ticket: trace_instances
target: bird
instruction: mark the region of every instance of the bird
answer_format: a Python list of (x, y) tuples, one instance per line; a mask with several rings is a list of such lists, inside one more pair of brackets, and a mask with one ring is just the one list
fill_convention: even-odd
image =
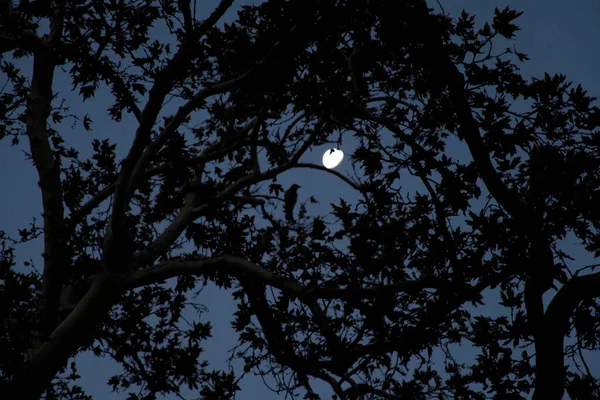
[(297, 190), (302, 186), (296, 184), (292, 184), (284, 194), (284, 209), (286, 220), (290, 221), (294, 221), (293, 211), (298, 198)]

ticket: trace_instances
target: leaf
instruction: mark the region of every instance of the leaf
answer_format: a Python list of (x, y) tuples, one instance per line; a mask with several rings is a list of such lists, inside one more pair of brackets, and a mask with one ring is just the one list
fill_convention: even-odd
[(486, 22), (484, 26), (479, 32), (479, 34), (485, 37), (488, 37), (492, 35), (491, 29), (488, 23)]
[(92, 121), (90, 117), (89, 117), (87, 113), (84, 117), (83, 122), (84, 129), (89, 132), (90, 130), (91, 132), (91, 125)]
[(88, 99), (89, 98), (94, 96), (96, 90), (96, 86), (92, 84), (93, 85), (88, 85), (80, 87), (79, 94), (83, 96), (84, 101)]
[(515, 32), (521, 29), (511, 22), (516, 19), (524, 13), (522, 11), (518, 12), (507, 7), (501, 11), (496, 7), (494, 11), (494, 16), (492, 26), (497, 32), (506, 38), (511, 40), (514, 35), (514, 31)]

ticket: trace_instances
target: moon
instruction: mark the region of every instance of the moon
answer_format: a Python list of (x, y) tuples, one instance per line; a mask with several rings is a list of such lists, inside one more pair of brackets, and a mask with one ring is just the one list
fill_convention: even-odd
[(344, 156), (343, 152), (339, 149), (335, 148), (327, 149), (323, 156), (322, 162), (324, 166), (328, 169), (332, 169), (338, 166), (342, 161)]

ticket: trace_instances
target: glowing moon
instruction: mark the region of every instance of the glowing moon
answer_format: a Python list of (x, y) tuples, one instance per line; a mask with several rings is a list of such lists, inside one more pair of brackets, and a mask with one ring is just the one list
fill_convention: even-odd
[(341, 150), (336, 148), (331, 148), (333, 149), (329, 149), (324, 153), (322, 161), (324, 166), (329, 169), (335, 168), (342, 162), (344, 155)]

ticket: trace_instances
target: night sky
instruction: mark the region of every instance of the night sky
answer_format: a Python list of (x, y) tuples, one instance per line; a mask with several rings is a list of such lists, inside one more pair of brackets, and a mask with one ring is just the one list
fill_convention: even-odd
[[(543, 76), (544, 72), (565, 74), (575, 85), (580, 82), (590, 95), (600, 95), (600, 58), (598, 48), (600, 41), (600, 3), (596, 1), (579, 1), (573, 2), (532, 0), (509, 3), (481, 0), (466, 1), (440, 1), (446, 12), (457, 17), (463, 9), (476, 16), (477, 28), (492, 19), (494, 7), (502, 9), (508, 5), (525, 12), (515, 23), (522, 28), (517, 32), (516, 41), (498, 41), (495, 48), (516, 46), (517, 50), (528, 55), (531, 59), (520, 66), (524, 77)], [(23, 151), (29, 149), (25, 138), (17, 147), (11, 147), (8, 138), (0, 142), (0, 186), (4, 189), (0, 199), (0, 227), (16, 237), (18, 228), (24, 228), (34, 215), (41, 221), (41, 204), (37, 174), (31, 162), (25, 159)], [(133, 117), (125, 117), (121, 123), (116, 123), (108, 118), (105, 111), (111, 101), (110, 94), (104, 87), (94, 100), (82, 103), (71, 89), (71, 85), (64, 73), (55, 78), (54, 91), (71, 101), (72, 112), (82, 116), (87, 112), (94, 121), (92, 133), (79, 128), (73, 130), (65, 123), (64, 137), (68, 144), (80, 149), (82, 157), (91, 155), (91, 138), (109, 138), (117, 143), (117, 153), (121, 158), (129, 148), (136, 126)], [(228, 292), (208, 286), (197, 300), (205, 304), (209, 311), (201, 317), (203, 321), (210, 320), (213, 326), (213, 338), (205, 343), (205, 355), (214, 369), (227, 368), (228, 351), (237, 343), (235, 334), (229, 325), (235, 306)], [(285, 188), (293, 183), (300, 183), (299, 202), (305, 202), (311, 195), (318, 200), (318, 204), (306, 203), (309, 215), (329, 213), (329, 203), (343, 198), (351, 202), (357, 198), (350, 187), (337, 178), (320, 171), (301, 168), (284, 174), (277, 179)], [(124, 399), (124, 394), (111, 393), (106, 381), (118, 368), (116, 363), (84, 354), (78, 356), (81, 385), (87, 393), (98, 399)], [(265, 387), (260, 377), (250, 376), (242, 381), (237, 400), (266, 399), (283, 399), (284, 395), (276, 395)], [(41, 239), (17, 247), (17, 269), (25, 268), (22, 263), (31, 257), (35, 264), (41, 265)], [(566, 239), (561, 247), (576, 252), (574, 267), (588, 263), (590, 256), (572, 244), (572, 240)], [(301, 162), (320, 164), (322, 155), (328, 146), (321, 146), (305, 156)], [(347, 156), (337, 170), (351, 177), (352, 167)], [(476, 312), (491, 315), (503, 312), (492, 305), (479, 308)], [(203, 7), (201, 14), (208, 14), (218, 1), (198, 1)], [(250, 3), (236, 1), (226, 17), (231, 21), (240, 5)], [(315, 388), (326, 399), (331, 390), (318, 383)], [(469, 361), (474, 353), (465, 345), (460, 355)], [(454, 154), (464, 154), (463, 144), (457, 143), (456, 148), (448, 150)], [(589, 364), (596, 376), (600, 373), (600, 361)], [(352, 151), (353, 144), (351, 140), (343, 142), (346, 155)], [(18, 65), (26, 72), (30, 67), (21, 60)], [(440, 9), (436, 1), (429, 1), (431, 6)], [(489, 293), (490, 303), (494, 303), (495, 294)], [(168, 105), (167, 111), (174, 110), (174, 105)]]

